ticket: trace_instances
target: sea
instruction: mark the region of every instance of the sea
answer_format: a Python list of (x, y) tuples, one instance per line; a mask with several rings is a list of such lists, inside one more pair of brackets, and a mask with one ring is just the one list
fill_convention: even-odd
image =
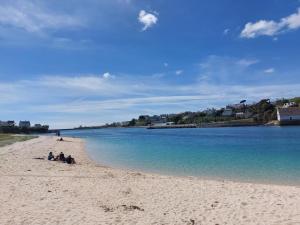
[(115, 128), (63, 131), (61, 135), (66, 136), (77, 137), (85, 139), (88, 153), (91, 158), (100, 164), (117, 168), (168, 175), (183, 176), (194, 176), (206, 179), (227, 180), (247, 182), (270, 183), (281, 184), (300, 185), (300, 126), (290, 126), (284, 127), (272, 126), (268, 127), (264, 126), (256, 127), (199, 128), (163, 129), (129, 128)]

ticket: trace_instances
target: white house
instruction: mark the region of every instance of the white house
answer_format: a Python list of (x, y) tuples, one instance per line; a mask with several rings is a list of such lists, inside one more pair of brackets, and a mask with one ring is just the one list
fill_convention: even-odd
[(296, 107), (291, 107), (289, 108), (277, 108), (277, 118), (280, 124), (283, 125), (289, 125), (300, 124), (300, 108)]
[(222, 116), (232, 116), (233, 114), (233, 110), (231, 108), (227, 108), (223, 111)]
[(22, 127), (20, 128), (24, 127), (29, 128), (31, 126), (30, 121), (20, 121), (19, 123), (19, 127)]
[(295, 102), (287, 102), (289, 103), (285, 103), (283, 106), (283, 108), (286, 108), (298, 106), (297, 105)]
[(235, 114), (236, 118), (243, 119), (248, 119), (249, 118), (254, 114), (248, 110), (244, 111), (246, 112), (238, 112)]

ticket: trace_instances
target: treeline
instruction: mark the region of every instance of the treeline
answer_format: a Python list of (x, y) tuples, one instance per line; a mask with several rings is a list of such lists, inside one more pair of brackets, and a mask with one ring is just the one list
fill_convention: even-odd
[[(217, 122), (225, 122), (241, 120), (247, 120), (257, 124), (261, 123), (262, 124), (267, 123), (273, 120), (277, 120), (277, 107), (282, 107), (285, 103), (294, 102), (300, 106), (300, 97), (289, 99), (278, 99), (272, 102), (268, 99), (263, 99), (256, 103), (250, 104), (246, 104), (244, 100), (243, 103), (239, 103), (231, 106), (227, 106), (223, 108), (217, 109), (212, 108), (197, 112), (186, 112), (175, 114), (166, 114), (154, 117), (160, 117), (161, 121), (157, 120), (157, 122), (164, 122), (177, 124), (201, 124)], [(153, 117), (143, 115), (136, 119), (133, 119), (128, 122), (127, 126), (147, 126), (156, 122), (152, 119)], [(229, 110), (227, 109), (232, 109), (232, 115), (224, 116), (224, 111)], [(110, 125), (118, 126), (118, 122)], [(239, 107), (234, 107), (237, 105)]]
[[(296, 97), (289, 99), (279, 99), (272, 101), (269, 99), (263, 99), (258, 102), (250, 104), (246, 104), (246, 100), (244, 100), (239, 103), (227, 106), (223, 108), (217, 109), (213, 108), (209, 108), (205, 110), (196, 112), (190, 112), (188, 111), (180, 113), (174, 114), (166, 114), (150, 116), (148, 115), (141, 115), (137, 118), (133, 118), (132, 120), (123, 122), (115, 122), (110, 124), (106, 124), (102, 126), (86, 126), (88, 127), (81, 126), (74, 129), (94, 129), (114, 127), (128, 127), (147, 126), (152, 125), (156, 123), (162, 123), (178, 125), (191, 124), (195, 124), (200, 126), (208, 124), (221, 123), (231, 123), (235, 125), (242, 124), (240, 125), (246, 124), (248, 125), (252, 123), (254, 125), (267, 123), (273, 120), (277, 120), (277, 107), (282, 107), (285, 103), (289, 103), (293, 102), (300, 107), (300, 97)], [(232, 115), (224, 115), (225, 110), (232, 110)]]
[(49, 128), (48, 126), (38, 127), (27, 127), (9, 126), (0, 126), (0, 133), (4, 133), (19, 134), (24, 134), (41, 133), (47, 133)]

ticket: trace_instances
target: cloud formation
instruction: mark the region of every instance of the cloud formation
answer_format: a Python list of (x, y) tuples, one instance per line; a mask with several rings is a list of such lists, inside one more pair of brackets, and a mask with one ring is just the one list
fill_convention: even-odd
[[(207, 79), (186, 83), (173, 83), (163, 78), (155, 79), (145, 76), (130, 76), (126, 77), (116, 76), (115, 79), (107, 79), (104, 75), (80, 74), (82, 75), (64, 76), (66, 75), (46, 76), (13, 82), (0, 82), (0, 103), (1, 110), (0, 117), (5, 118), (9, 115), (12, 119), (26, 119), (26, 114), (37, 120), (48, 122), (53, 127), (70, 127), (91, 124), (103, 124), (108, 122), (128, 120), (141, 114), (155, 114), (179, 112), (183, 110), (191, 110), (195, 111), (211, 107), (220, 107), (231, 102), (237, 102), (241, 99), (245, 98), (251, 102), (263, 98), (293, 97), (299, 95), (300, 84), (297, 83), (289, 84), (278, 83), (277, 85), (271, 84), (228, 84), (224, 83), (220, 84)], [(212, 77), (212, 73), (208, 73), (208, 76)], [(214, 67), (218, 66), (214, 62)]]
[(107, 72), (102, 75), (104, 79), (109, 79), (114, 78), (116, 77), (108, 72)]
[(265, 70), (264, 69), (264, 73), (271, 74), (269, 73), (274, 73), (275, 71), (275, 69), (273, 68), (269, 68)]
[(225, 35), (226, 35), (230, 32), (230, 28), (229, 30), (228, 28), (224, 30), (223, 33)]
[(175, 73), (177, 75), (181, 75), (183, 72), (183, 70), (176, 70)]
[(300, 28), (300, 8), (298, 8), (297, 12), (286, 17), (282, 18), (278, 22), (271, 20), (260, 20), (254, 23), (250, 22), (246, 24), (240, 35), (243, 38), (255, 38), (261, 36), (273, 36), (281, 34), (286, 32), (290, 30), (295, 30), (299, 28)]
[(259, 60), (255, 59), (241, 59), (236, 62), (236, 63), (241, 66), (248, 67), (255, 64), (259, 63)]
[(141, 29), (144, 31), (156, 24), (158, 21), (158, 16), (153, 13), (149, 13), (144, 10), (141, 10), (139, 13), (138, 19), (140, 23), (141, 23), (145, 26)]
[(82, 20), (70, 15), (56, 13), (46, 9), (41, 6), (42, 5), (34, 4), (29, 1), (16, 1), (15, 3), (7, 4), (0, 4), (0, 25), (24, 30), (31, 33), (40, 33), (47, 29), (51, 29), (55, 30), (65, 28), (71, 28), (83, 26)]

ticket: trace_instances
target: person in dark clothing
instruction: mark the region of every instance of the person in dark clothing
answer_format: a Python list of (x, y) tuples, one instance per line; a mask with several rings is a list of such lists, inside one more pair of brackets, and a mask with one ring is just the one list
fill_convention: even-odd
[(59, 155), (59, 160), (65, 162), (66, 159), (63, 152), (62, 151)]
[(50, 152), (48, 156), (48, 160), (54, 160), (54, 156), (52, 152)]
[(66, 163), (71, 164), (75, 164), (75, 159), (71, 157), (71, 156), (70, 154), (67, 158), (66, 156)]

